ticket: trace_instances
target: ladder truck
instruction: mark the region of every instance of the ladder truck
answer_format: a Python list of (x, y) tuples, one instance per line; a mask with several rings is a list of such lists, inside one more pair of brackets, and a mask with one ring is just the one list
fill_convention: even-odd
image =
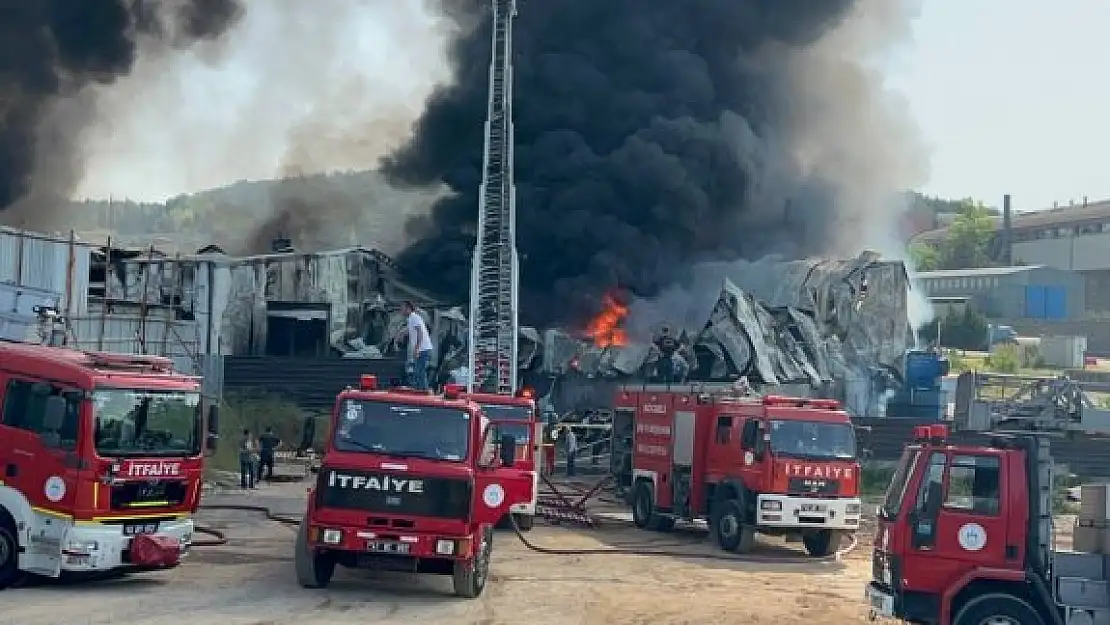
[(492, 48), (489, 81), (488, 117), (486, 121), (483, 160), (483, 177), (480, 189), (477, 235), (472, 263), (468, 341), (469, 392), (481, 390), (511, 397), (517, 389), (518, 311), (518, 258), (515, 243), (515, 189), (513, 171), (512, 81), (512, 21), (517, 11), (516, 0), (492, 0)]
[(518, 303), (519, 273), (515, 228), (514, 140), (512, 118), (513, 71), (512, 62), (512, 21), (517, 13), (516, 0), (492, 0), (491, 61), (489, 75), (488, 115), (485, 127), (482, 182), (480, 187), (478, 225), (472, 267), (468, 337), (468, 364), (470, 375), (465, 396), (478, 402), (494, 424), (504, 431), (517, 433), (517, 444), (533, 453), (523, 453), (512, 477), (517, 487), (531, 492), (528, 500), (513, 506), (506, 519), (523, 531), (532, 527), (538, 495), (539, 445), (541, 434), (535, 402), (527, 390), (518, 387)]
[(1084, 386), (1068, 379), (964, 373), (958, 382), (956, 415), (952, 425), (958, 429), (991, 435), (988, 440), (974, 443), (950, 440), (947, 423), (915, 427), (914, 440), (904, 451), (881, 506), (872, 559), (873, 578), (865, 589), (872, 616), (933, 625), (1110, 625), (1110, 551), (1104, 537), (1102, 545), (1064, 550), (1055, 545), (1053, 510), (1053, 461), (1048, 448), (1052, 437), (1110, 435), (1110, 410), (1099, 409), (1086, 394)]

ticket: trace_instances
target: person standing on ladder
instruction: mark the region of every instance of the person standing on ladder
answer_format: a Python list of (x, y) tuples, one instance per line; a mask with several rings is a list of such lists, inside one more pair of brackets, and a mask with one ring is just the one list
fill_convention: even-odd
[(422, 316), (417, 311), (412, 301), (404, 301), (402, 311), (407, 320), (408, 340), (408, 363), (406, 368), (409, 375), (409, 385), (419, 390), (428, 390), (427, 374), (433, 348), (433, 344)]

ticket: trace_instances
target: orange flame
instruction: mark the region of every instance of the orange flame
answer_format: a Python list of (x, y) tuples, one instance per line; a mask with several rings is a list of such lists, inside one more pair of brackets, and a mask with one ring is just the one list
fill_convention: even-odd
[(608, 294), (603, 297), (602, 304), (602, 310), (588, 323), (585, 335), (593, 342), (595, 346), (603, 348), (614, 346), (623, 346), (628, 344), (627, 334), (622, 326), (624, 321), (628, 314), (628, 307), (620, 303), (612, 296)]

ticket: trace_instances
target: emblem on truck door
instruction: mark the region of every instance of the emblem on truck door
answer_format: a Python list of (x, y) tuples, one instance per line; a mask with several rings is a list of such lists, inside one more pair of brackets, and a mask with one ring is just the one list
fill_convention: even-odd
[(978, 524), (974, 523), (968, 523), (959, 528), (957, 537), (959, 546), (964, 550), (975, 552), (982, 550), (986, 546), (987, 540), (987, 534), (984, 528)]
[(489, 484), (484, 490), (482, 495), (483, 501), (488, 508), (497, 508), (502, 505), (505, 499), (505, 492), (503, 487), (499, 484)]
[(65, 497), (66, 491), (66, 485), (62, 477), (56, 476), (52, 476), (46, 480), (44, 487), (44, 494), (47, 500), (54, 503), (60, 502)]

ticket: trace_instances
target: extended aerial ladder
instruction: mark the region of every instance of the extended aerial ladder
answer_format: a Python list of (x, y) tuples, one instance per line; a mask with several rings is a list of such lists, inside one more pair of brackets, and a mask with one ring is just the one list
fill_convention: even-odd
[(483, 162), (483, 179), (480, 188), (478, 226), (472, 265), (468, 343), (469, 391), (480, 390), (511, 395), (517, 388), (518, 321), (517, 316), (519, 266), (515, 242), (515, 187), (513, 174), (512, 71), (512, 20), (516, 13), (516, 0), (492, 0), (492, 48), (489, 81), (488, 119), (486, 123)]

